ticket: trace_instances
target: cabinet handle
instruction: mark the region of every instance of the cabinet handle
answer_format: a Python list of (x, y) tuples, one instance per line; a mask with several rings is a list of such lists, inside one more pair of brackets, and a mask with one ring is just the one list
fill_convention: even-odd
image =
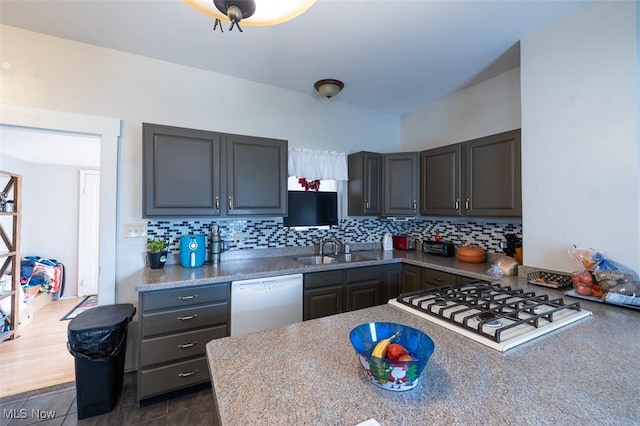
[(192, 347), (198, 344), (198, 343), (196, 340), (195, 342), (182, 344), (178, 345), (177, 347), (181, 349), (187, 349)]
[(441, 278), (435, 278), (435, 281), (440, 282), (444, 282), (445, 280)]
[(220, 206), (220, 201), (219, 196), (216, 196), (215, 199), (215, 209), (218, 210), (219, 210)]
[(470, 203), (470, 199), (468, 197), (465, 202), (465, 209), (468, 210), (469, 210)]
[(190, 315), (188, 316), (181, 316), (177, 317), (178, 320), (185, 321), (191, 320), (196, 318), (198, 316), (196, 315)]
[(232, 197), (230, 195), (228, 198), (228, 209), (232, 211), (233, 205)]
[(417, 204), (415, 199), (414, 201), (413, 199), (412, 206), (413, 211), (416, 211)]
[(366, 209), (369, 209), (369, 200), (365, 200), (365, 205)]
[(198, 297), (197, 294), (196, 295), (180, 296), (177, 298), (180, 300), (189, 300), (194, 299)]
[(195, 375), (198, 371), (197, 369), (192, 371), (181, 373), (179, 373), (178, 376), (181, 377), (185, 378), (188, 377)]
[(455, 204), (455, 210), (459, 210), (460, 205), (459, 203), (459, 199), (456, 199)]

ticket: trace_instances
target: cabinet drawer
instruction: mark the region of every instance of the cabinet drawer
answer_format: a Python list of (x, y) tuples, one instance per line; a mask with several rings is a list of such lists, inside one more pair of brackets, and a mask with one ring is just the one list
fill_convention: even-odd
[(206, 382), (210, 380), (206, 357), (202, 357), (197, 359), (169, 365), (158, 368), (142, 370), (139, 372), (138, 391), (138, 399), (141, 399), (175, 390)]
[(205, 353), (206, 343), (214, 339), (229, 336), (227, 324), (218, 326), (202, 330), (186, 332), (174, 335), (143, 340), (141, 344), (140, 367), (166, 362), (173, 361), (189, 357), (201, 356)]
[(429, 269), (424, 268), (422, 271), (422, 283), (433, 286), (442, 286), (455, 284), (456, 280), (456, 276), (452, 274), (440, 271)]
[(335, 271), (318, 272), (314, 273), (304, 274), (304, 287), (305, 289), (322, 287), (336, 285), (342, 285), (344, 277), (343, 270), (333, 270)]
[(177, 308), (187, 306), (224, 301), (228, 301), (229, 283), (216, 284), (201, 286), (193, 286), (169, 290), (162, 290), (146, 292), (141, 293), (144, 312), (176, 307)]
[(380, 278), (380, 267), (376, 266), (371, 266), (367, 267), (353, 268), (347, 270), (347, 283), (358, 282), (356, 281), (379, 280)]
[(144, 314), (142, 318), (142, 336), (144, 337), (190, 330), (207, 327), (218, 324), (228, 323), (228, 303), (219, 303), (221, 304), (210, 305), (165, 311), (156, 313)]

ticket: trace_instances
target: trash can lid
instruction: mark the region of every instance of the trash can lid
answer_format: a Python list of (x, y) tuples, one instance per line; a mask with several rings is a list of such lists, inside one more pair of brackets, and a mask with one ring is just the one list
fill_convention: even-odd
[(136, 311), (135, 307), (131, 304), (115, 304), (113, 305), (105, 305), (96, 307), (88, 310), (81, 313), (71, 320), (68, 326), (68, 331), (78, 333), (76, 332), (103, 329), (110, 329), (118, 326), (123, 323), (128, 323), (133, 317)]

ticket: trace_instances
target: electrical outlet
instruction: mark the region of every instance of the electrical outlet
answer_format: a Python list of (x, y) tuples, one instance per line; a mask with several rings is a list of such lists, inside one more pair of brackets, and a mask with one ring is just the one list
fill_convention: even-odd
[(147, 236), (147, 223), (146, 222), (142, 223), (131, 223), (123, 225), (123, 234), (124, 238), (143, 238)]
[(369, 233), (369, 240), (370, 242), (374, 242), (378, 241), (378, 240), (375, 234), (371, 233), (370, 235)]
[(238, 232), (234, 233), (233, 232), (232, 236), (234, 243), (235, 244), (237, 245), (242, 243), (243, 238), (242, 233)]

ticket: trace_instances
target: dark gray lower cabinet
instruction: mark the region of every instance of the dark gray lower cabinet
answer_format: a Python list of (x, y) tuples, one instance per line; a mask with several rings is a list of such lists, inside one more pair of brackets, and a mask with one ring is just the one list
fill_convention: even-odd
[(381, 301), (381, 266), (369, 266), (364, 267), (304, 274), (303, 313), (303, 319), (308, 320), (378, 305)]
[(421, 275), (422, 284), (422, 288), (425, 289), (444, 286), (447, 285), (451, 285), (456, 283), (456, 275), (440, 271), (430, 269), (426, 268), (422, 268)]
[(422, 283), (421, 274), (422, 268), (416, 265), (404, 264), (403, 267), (402, 275), (401, 292), (403, 293), (420, 290), (422, 287)]
[(355, 268), (346, 270), (346, 312), (365, 308), (380, 305), (380, 286), (381, 288), (380, 272), (381, 268), (377, 265), (372, 267), (367, 267)]
[(402, 264), (398, 263), (394, 264), (382, 265), (382, 298), (381, 303), (386, 303), (389, 299), (396, 298), (400, 294), (402, 279), (402, 270), (403, 272)]
[(303, 319), (306, 320), (328, 316), (337, 314), (342, 312), (343, 306), (344, 270), (335, 270), (333, 271), (328, 271), (304, 274), (303, 307)]
[(209, 382), (209, 376), (205, 350), (206, 343), (214, 339), (229, 336), (229, 299), (230, 283), (218, 283), (174, 289), (140, 292), (138, 305), (140, 334), (141, 335), (137, 378), (137, 397), (139, 401)]
[(478, 279), (462, 276), (445, 272), (408, 264), (402, 265), (402, 293), (434, 288), (449, 285), (478, 281)]

